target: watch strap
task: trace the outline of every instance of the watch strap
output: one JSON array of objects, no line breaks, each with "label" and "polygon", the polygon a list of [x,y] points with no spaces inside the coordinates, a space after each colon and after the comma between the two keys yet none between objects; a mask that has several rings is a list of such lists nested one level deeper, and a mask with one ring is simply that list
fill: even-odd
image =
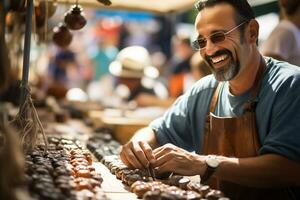
[{"label": "watch strap", "polygon": [[211,167],[208,165],[207,164],[207,168],[203,175],[204,176],[199,177],[202,179],[200,179],[202,184],[207,182],[210,177],[212,176],[216,169],[216,168]]}]

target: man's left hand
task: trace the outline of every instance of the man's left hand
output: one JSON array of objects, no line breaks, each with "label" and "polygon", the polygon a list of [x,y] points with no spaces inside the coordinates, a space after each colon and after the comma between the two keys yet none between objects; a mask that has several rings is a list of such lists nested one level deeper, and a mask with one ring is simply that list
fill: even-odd
[{"label": "man's left hand", "polygon": [[153,151],[156,161],[154,165],[156,171],[160,174],[167,172],[173,172],[177,174],[186,175],[202,175],[206,169],[205,156],[198,155],[193,153],[191,153],[183,149],[171,144],[167,144],[165,145],[160,147],[154,150]]}]

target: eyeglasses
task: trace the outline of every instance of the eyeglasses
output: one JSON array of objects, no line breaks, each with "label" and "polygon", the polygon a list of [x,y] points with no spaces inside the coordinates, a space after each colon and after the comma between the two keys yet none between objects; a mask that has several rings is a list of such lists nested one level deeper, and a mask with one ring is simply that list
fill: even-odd
[{"label": "eyeglasses", "polygon": [[[244,21],[230,30],[226,32],[220,32],[222,31],[216,32],[214,33],[209,36],[209,40],[214,44],[221,42],[222,42],[226,39],[226,35],[227,35],[235,30],[247,22],[249,21]],[[199,38],[201,39],[196,39],[196,40],[192,42],[192,48],[195,50],[199,50],[205,48],[207,44],[207,39],[205,38]]]}]

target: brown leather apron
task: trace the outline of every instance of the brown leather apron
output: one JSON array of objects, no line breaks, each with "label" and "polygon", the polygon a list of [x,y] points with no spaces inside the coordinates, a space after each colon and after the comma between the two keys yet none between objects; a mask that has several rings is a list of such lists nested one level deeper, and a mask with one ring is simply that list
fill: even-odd
[{"label": "brown leather apron", "polygon": [[[261,62],[255,80],[254,84],[251,90],[249,101],[244,104],[245,111],[242,116],[230,118],[231,117],[218,117],[211,113],[214,112],[218,97],[220,88],[222,83],[219,83],[211,101],[210,109],[210,113],[207,117],[204,137],[202,154],[209,155],[209,154],[216,155],[220,155],[230,157],[244,158],[257,156],[259,151],[260,146],[256,124],[255,115],[255,104],[253,103],[257,96],[259,91],[263,73],[265,68],[265,63],[263,58],[261,58]],[[240,200],[281,199],[279,200],[294,199],[289,197],[290,193],[285,190],[252,188],[212,178],[208,183],[210,185],[214,188],[219,189],[224,192],[226,196],[233,200]]]}]

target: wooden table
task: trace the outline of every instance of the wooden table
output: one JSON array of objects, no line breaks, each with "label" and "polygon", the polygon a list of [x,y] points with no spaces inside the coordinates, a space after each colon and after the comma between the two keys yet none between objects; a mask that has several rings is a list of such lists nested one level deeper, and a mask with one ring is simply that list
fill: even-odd
[{"label": "wooden table", "polygon": [[[162,115],[165,111],[165,109],[159,108],[152,108],[154,109],[148,108],[150,109],[138,109],[140,110],[122,112],[122,111],[115,109],[110,109],[103,111],[90,111],[89,116],[93,122],[96,126],[113,128],[114,132],[113,135],[116,140],[122,144],[125,144],[133,135],[136,131],[140,129],[148,126],[151,121]],[[154,114],[149,115],[149,112],[153,112]]]},{"label": "wooden table", "polygon": [[[138,200],[137,196],[133,193],[130,192],[128,187],[123,184],[122,181],[117,179],[115,175],[111,174],[108,168],[101,163],[93,155],[93,164],[92,164],[95,168],[96,172],[100,173],[103,179],[103,184],[102,182],[101,188],[110,200]],[[86,142],[93,133],[91,128],[86,126],[81,120],[69,120],[65,123],[50,123],[46,126],[48,126],[48,131],[56,132],[55,136],[59,136],[78,140],[85,149]]]},{"label": "wooden table", "polygon": [[111,174],[110,172],[102,163],[98,162],[94,162],[93,165],[98,173],[100,173],[103,178],[103,182],[101,186],[101,187],[107,196],[110,200],[136,200],[138,199],[136,195],[133,193],[129,192],[129,188],[123,184],[120,180],[117,179],[115,175]]}]

